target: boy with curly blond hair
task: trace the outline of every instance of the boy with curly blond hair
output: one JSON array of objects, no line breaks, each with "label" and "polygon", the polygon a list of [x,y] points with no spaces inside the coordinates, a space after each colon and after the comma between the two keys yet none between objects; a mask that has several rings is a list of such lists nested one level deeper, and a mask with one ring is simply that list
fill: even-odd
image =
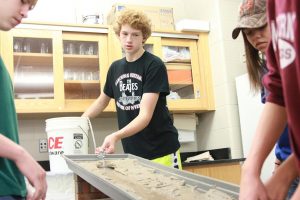
[{"label": "boy with curly blond hair", "polygon": [[83,116],[94,117],[101,113],[108,104],[111,98],[114,98],[118,117],[119,130],[107,136],[101,146],[97,148],[96,153],[100,152],[113,153],[115,149],[115,143],[121,139],[124,152],[152,160],[155,162],[176,168],[181,168],[181,164],[179,152],[180,145],[178,139],[178,133],[172,122],[169,111],[166,105],[166,96],[170,93],[166,67],[160,58],[144,50],[143,46],[151,34],[151,22],[147,16],[143,13],[138,11],[128,9],[121,12],[114,25],[114,30],[121,43],[121,46],[125,53],[125,57],[112,63],[108,72],[105,87],[99,98],[86,110]]}]

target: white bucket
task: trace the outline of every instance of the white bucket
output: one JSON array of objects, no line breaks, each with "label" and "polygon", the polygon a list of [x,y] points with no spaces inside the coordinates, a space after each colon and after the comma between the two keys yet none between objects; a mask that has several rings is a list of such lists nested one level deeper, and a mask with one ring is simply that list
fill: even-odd
[{"label": "white bucket", "polygon": [[59,118],[52,118],[46,120],[46,129],[48,140],[48,148],[49,154],[50,168],[51,172],[58,173],[65,173],[72,172],[68,168],[66,163],[64,159],[61,154],[71,155],[78,154],[88,154],[88,133],[90,124],[88,118],[80,117],[61,117]]}]

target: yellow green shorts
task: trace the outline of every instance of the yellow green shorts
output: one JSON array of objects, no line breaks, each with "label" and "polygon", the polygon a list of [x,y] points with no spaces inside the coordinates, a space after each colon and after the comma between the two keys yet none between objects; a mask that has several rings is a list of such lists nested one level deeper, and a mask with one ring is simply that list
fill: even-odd
[{"label": "yellow green shorts", "polygon": [[161,164],[167,166],[175,168],[182,170],[182,167],[180,155],[180,151],[178,150],[174,153],[172,153],[168,155],[158,158],[152,160],[153,162]]}]

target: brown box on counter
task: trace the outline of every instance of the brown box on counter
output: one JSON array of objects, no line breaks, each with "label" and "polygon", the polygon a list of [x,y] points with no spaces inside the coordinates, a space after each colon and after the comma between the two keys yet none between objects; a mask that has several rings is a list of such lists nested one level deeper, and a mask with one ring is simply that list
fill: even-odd
[{"label": "brown box on counter", "polygon": [[107,24],[110,24],[109,25],[113,24],[119,12],[126,8],[142,11],[151,19],[153,29],[166,30],[174,30],[174,29],[173,8],[167,7],[162,7],[144,6],[138,5],[118,4],[113,4],[112,8],[107,17]]}]

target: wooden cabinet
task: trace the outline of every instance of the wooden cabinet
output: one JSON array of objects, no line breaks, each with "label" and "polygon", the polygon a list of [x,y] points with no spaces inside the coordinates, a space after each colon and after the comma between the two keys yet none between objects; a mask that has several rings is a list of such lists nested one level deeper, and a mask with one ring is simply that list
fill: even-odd
[{"label": "wooden cabinet", "polygon": [[[94,26],[74,26],[30,24],[24,24],[19,27],[8,32],[0,32],[0,52],[12,78],[15,92],[16,108],[18,113],[81,113],[99,96],[103,88],[109,66],[115,60],[124,57],[118,40],[111,28]],[[169,109],[173,112],[200,112],[214,110],[214,104],[208,46],[208,33],[202,33],[185,34],[177,32],[172,33],[153,33],[144,46],[146,50],[158,56],[165,62],[168,72],[168,77],[172,94],[168,100]],[[116,112],[113,99],[105,111],[110,112]]]},{"label": "wooden cabinet", "polygon": [[[61,39],[61,32],[57,31],[15,29],[9,32],[1,34],[1,41],[6,41],[1,44],[1,55],[8,69],[13,81],[15,96],[15,100],[17,112],[47,112],[53,109],[59,108],[63,103],[63,97],[62,99],[63,90],[61,86],[61,62],[59,58],[60,50],[59,48]],[[42,43],[44,47],[42,48]]]},{"label": "wooden cabinet", "polygon": [[62,38],[63,58],[64,96],[65,101],[64,110],[70,112],[79,111],[83,111],[99,96],[106,78],[108,60],[107,53],[107,35],[99,34],[62,32]]},{"label": "wooden cabinet", "polygon": [[211,164],[202,164],[190,166],[183,166],[183,170],[184,170],[197,174],[221,180],[239,185],[240,184],[241,174],[241,163],[237,161],[238,162],[228,162]]},{"label": "wooden cabinet", "polygon": [[[108,67],[107,40],[107,33],[92,33],[84,28],[79,28],[75,31],[55,30],[46,30],[26,28],[19,28],[6,32],[1,32],[1,41],[6,41],[1,44],[1,54],[12,78],[15,94],[16,109],[18,113],[43,113],[76,112],[81,113],[99,96],[105,81]],[[111,109],[112,106],[106,109]]]},{"label": "wooden cabinet", "polygon": [[[208,43],[208,33],[184,34],[176,32],[172,33],[154,33],[146,42],[144,47],[146,51],[148,51],[160,57],[166,64],[171,93],[168,97],[168,107],[173,112],[200,112],[212,110],[214,109],[214,101],[211,76]],[[111,61],[124,57],[124,53],[122,51],[118,40],[116,36],[111,36],[112,44],[114,47],[114,53],[112,53]]]}]

